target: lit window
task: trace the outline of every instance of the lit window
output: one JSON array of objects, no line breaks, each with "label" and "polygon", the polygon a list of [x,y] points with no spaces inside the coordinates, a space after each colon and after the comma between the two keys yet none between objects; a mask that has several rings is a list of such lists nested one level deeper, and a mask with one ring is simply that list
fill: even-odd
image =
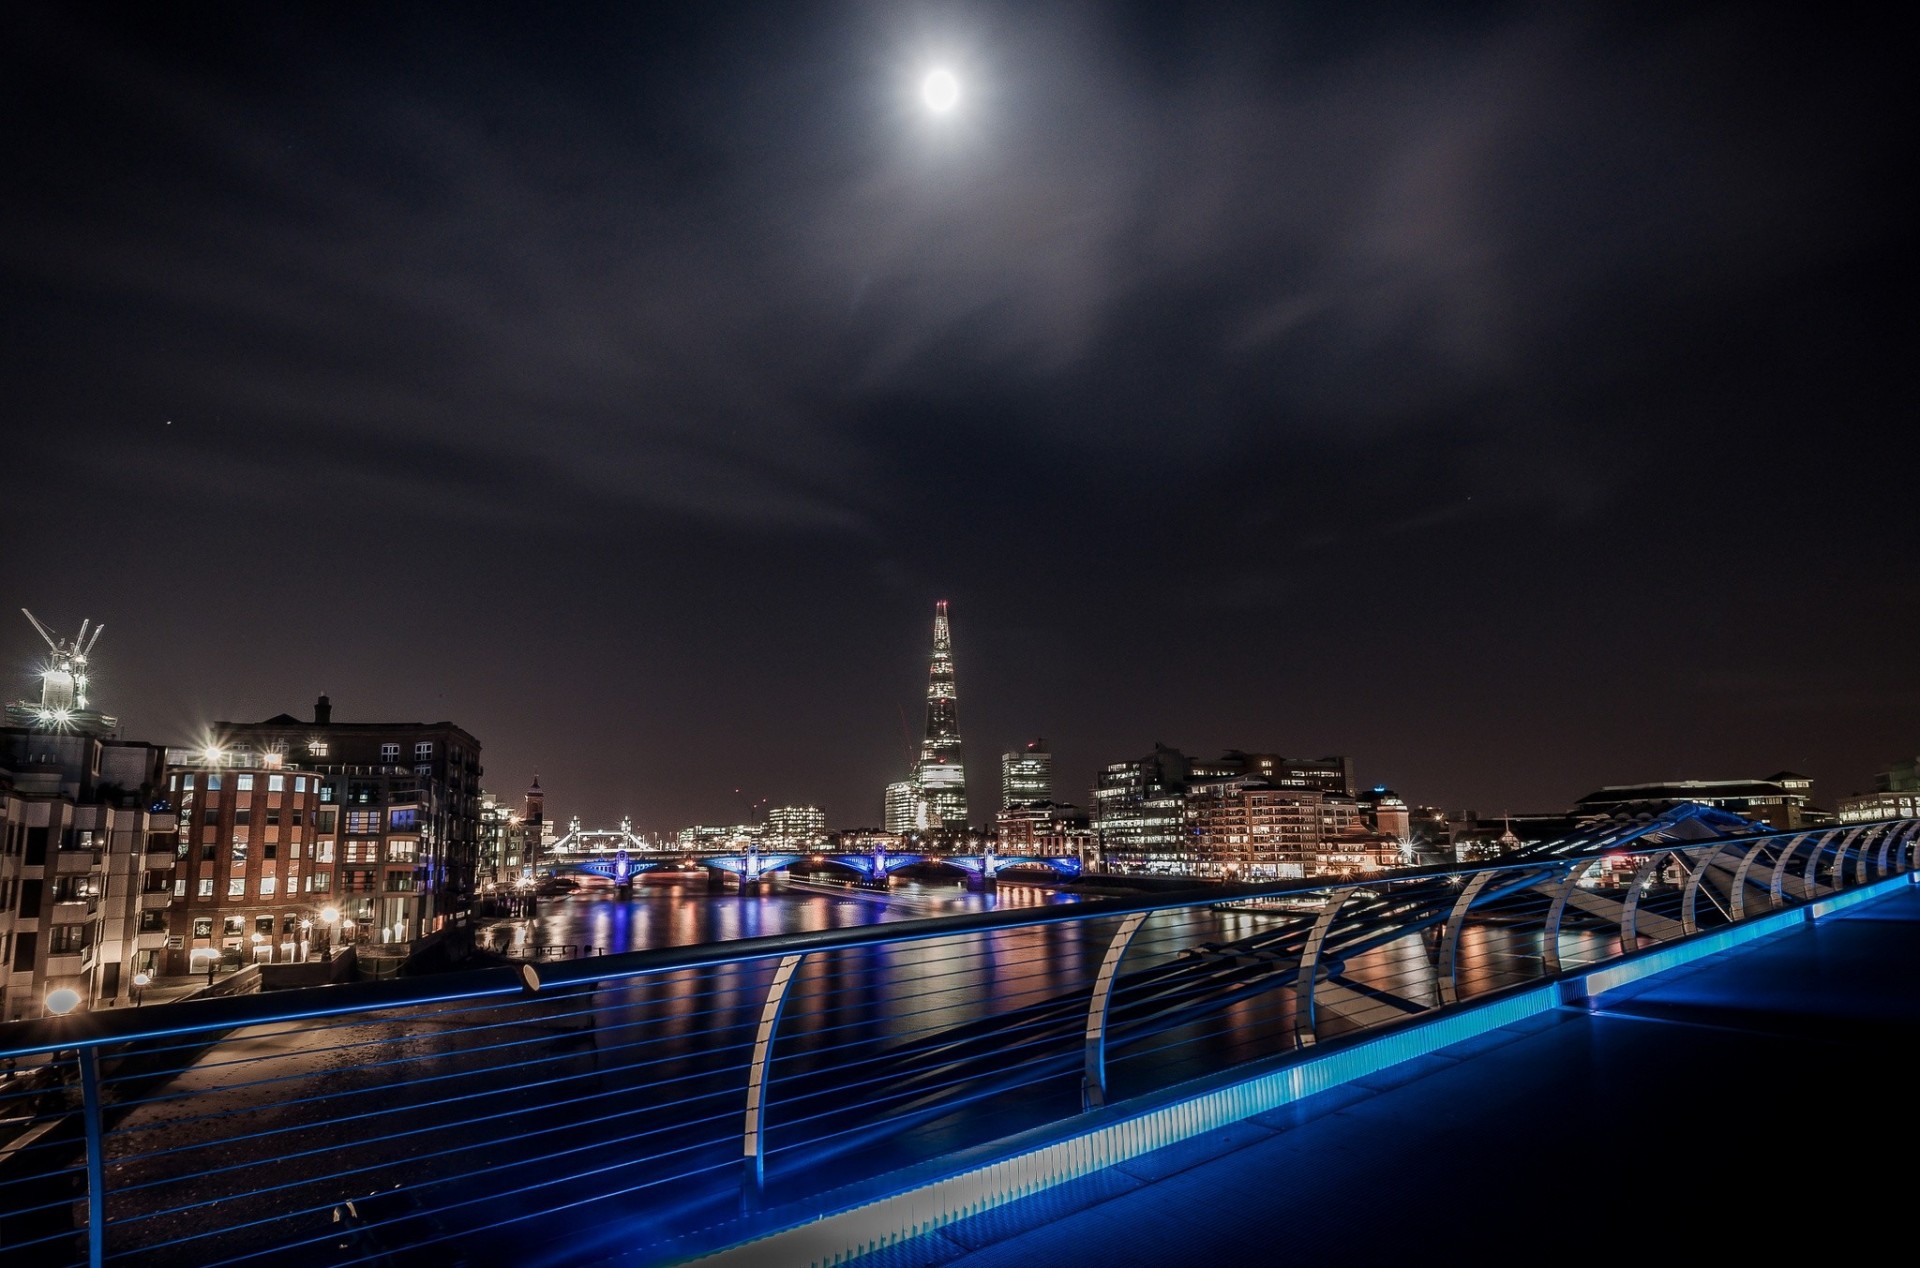
[{"label": "lit window", "polygon": [[182,877],[176,879],[174,887],[174,895],[178,897],[185,897],[187,883],[186,878]]},{"label": "lit window", "polygon": [[239,791],[250,791],[253,787],[253,775],[250,773],[241,773],[237,775],[236,788]]},{"label": "lit window", "polygon": [[278,774],[269,775],[268,784],[268,792],[280,792],[284,791],[285,783],[285,776]]},{"label": "lit window", "polygon": [[216,773],[209,773],[207,777],[206,790],[211,791],[219,791],[222,787],[222,778],[220,774]]},{"label": "lit window", "polygon": [[306,778],[303,776],[296,776],[294,790],[298,794],[303,794],[306,790]]},{"label": "lit window", "polygon": [[198,896],[202,898],[207,898],[212,896],[214,883],[212,878],[206,877],[198,880]]},{"label": "lit window", "polygon": [[190,773],[183,776],[180,785],[183,790],[193,790],[195,786],[195,776]]},{"label": "lit window", "polygon": [[307,746],[311,757],[327,757],[329,750],[328,742],[320,739],[311,739]]},{"label": "lit window", "polygon": [[245,888],[245,878],[241,876],[234,876],[229,879],[228,897],[239,897],[244,896]]},{"label": "lit window", "polygon": [[414,752],[416,760],[430,759],[433,754],[433,743],[429,741],[415,743]]},{"label": "lit window", "polygon": [[274,895],[277,889],[277,878],[269,875],[261,878],[259,884],[259,892],[262,897]]},{"label": "lit window", "polygon": [[395,743],[386,743],[381,745],[380,754],[382,763],[390,763],[397,762],[399,755],[399,745]]}]

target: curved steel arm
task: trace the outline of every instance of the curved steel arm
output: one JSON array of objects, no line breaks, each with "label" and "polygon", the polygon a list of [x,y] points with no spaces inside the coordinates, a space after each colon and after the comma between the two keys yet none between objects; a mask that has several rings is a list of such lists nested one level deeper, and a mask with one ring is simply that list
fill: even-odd
[{"label": "curved steel arm", "polygon": [[747,1173],[745,1180],[754,1195],[764,1188],[764,1109],[775,1035],[791,983],[805,954],[789,954],[781,959],[775,969],[763,1007],[749,1068],[743,1138],[743,1154]]},{"label": "curved steel arm", "polygon": [[1296,998],[1295,1024],[1296,1046],[1302,1047],[1312,1046],[1317,1040],[1314,1011],[1315,984],[1319,973],[1319,962],[1322,950],[1334,919],[1350,897],[1357,892],[1359,886],[1347,886],[1330,893],[1310,932],[1301,955],[1295,984]]},{"label": "curved steel arm", "polygon": [[1111,994],[1118,968],[1131,942],[1149,913],[1135,912],[1124,917],[1108,946],[1093,987],[1084,1033],[1083,1107],[1090,1110],[1106,1105],[1107,1091],[1105,1055],[1107,1018]]},{"label": "curved steel arm", "polygon": [[1684,891],[1682,907],[1682,935],[1690,935],[1698,931],[1696,916],[1697,899],[1705,877],[1721,854],[1735,843],[1730,841],[1720,844],[1707,853],[1704,859],[1693,866]]}]

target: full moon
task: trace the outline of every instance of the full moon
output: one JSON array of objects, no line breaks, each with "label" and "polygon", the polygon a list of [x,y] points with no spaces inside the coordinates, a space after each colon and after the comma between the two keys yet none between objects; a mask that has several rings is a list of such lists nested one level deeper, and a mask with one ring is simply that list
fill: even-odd
[{"label": "full moon", "polygon": [[960,88],[957,78],[949,71],[943,68],[936,68],[928,73],[922,85],[923,100],[929,109],[936,114],[947,114],[958,104]]}]

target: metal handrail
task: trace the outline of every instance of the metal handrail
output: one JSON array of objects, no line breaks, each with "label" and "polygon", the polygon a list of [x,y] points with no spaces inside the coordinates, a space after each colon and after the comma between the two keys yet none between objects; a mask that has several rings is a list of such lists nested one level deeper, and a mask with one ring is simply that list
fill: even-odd
[{"label": "metal handrail", "polygon": [[[1688,840],[1644,838],[1576,853],[1110,899],[641,951],[563,962],[105,1011],[0,1025],[0,1058],[55,1053],[43,1070],[71,1069],[81,1087],[80,1140],[54,1133],[30,1148],[86,1185],[86,1253],[101,1263],[109,1236],[137,1250],[179,1249],[223,1227],[298,1254],[327,1240],[311,1226],[342,1190],[368,1195],[400,1167],[416,1207],[353,1219],[369,1236],[402,1235],[414,1247],[519,1220],[510,1201],[578,1180],[596,1202],[672,1185],[674,1208],[732,1174],[750,1205],[766,1187],[793,1184],[799,1162],[856,1153],[992,1100],[1053,1123],[1140,1094],[1142,1071],[1159,1079],[1163,1061],[1216,1036],[1298,1052],[1532,985],[1656,955],[1672,942],[1911,870],[1920,821]],[[281,1025],[293,1046],[220,1046],[227,1031]],[[205,1210],[207,1230],[169,1228],[162,1216]],[[1522,929],[1519,940],[1463,936],[1468,925]],[[1606,859],[1620,859],[1609,885],[1579,886]],[[349,1139],[362,1149],[335,1162],[328,1142]],[[58,1221],[58,1201],[22,1209]],[[0,1175],[0,1217],[16,1190]],[[286,1050],[326,1056],[284,1066]],[[335,1068],[356,1070],[362,1083],[337,1083]],[[498,1149],[471,1150],[474,1132]]]}]

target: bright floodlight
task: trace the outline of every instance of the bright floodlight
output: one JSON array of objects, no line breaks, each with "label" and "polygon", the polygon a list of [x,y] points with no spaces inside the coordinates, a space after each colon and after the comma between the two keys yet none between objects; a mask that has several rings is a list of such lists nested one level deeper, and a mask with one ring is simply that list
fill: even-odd
[{"label": "bright floodlight", "polygon": [[930,110],[936,114],[945,114],[953,110],[959,101],[960,89],[956,76],[944,68],[937,68],[930,71],[923,82],[922,91],[923,99]]},{"label": "bright floodlight", "polygon": [[46,1010],[56,1016],[63,1016],[72,1012],[81,1002],[81,994],[70,988],[59,988],[49,993],[45,999]]}]

